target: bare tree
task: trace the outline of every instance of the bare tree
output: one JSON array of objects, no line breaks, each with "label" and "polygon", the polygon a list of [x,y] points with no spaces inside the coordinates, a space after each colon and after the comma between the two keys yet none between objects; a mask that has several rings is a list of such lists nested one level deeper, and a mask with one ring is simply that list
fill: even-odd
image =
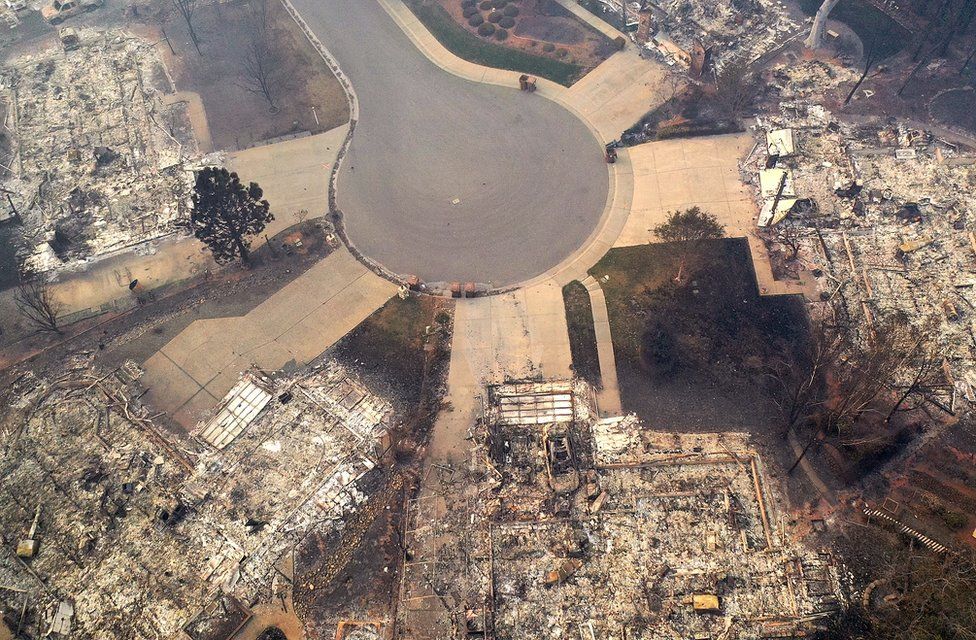
[{"label": "bare tree", "polygon": [[914,394],[922,394],[929,381],[930,376],[936,369],[936,359],[932,353],[924,351],[914,366],[915,371],[909,383],[905,388],[885,418],[885,423],[889,423],[896,412],[900,411],[905,402]]},{"label": "bare tree", "polygon": [[929,332],[912,327],[904,317],[892,317],[879,325],[874,333],[874,339],[865,344],[852,347],[841,364],[834,369],[834,381],[832,397],[825,407],[825,426],[839,435],[850,429],[865,414],[878,412],[882,403],[881,398],[907,370],[928,357]]},{"label": "bare tree", "polygon": [[[881,438],[895,413],[901,410],[912,394],[925,401],[925,392],[937,361],[930,347],[931,325],[918,328],[909,325],[904,317],[893,316],[877,327],[875,339],[859,344],[850,328],[827,323],[825,313],[822,320],[812,329],[808,344],[793,357],[773,363],[766,374],[770,396],[783,418],[784,434],[806,432],[806,442],[790,471],[800,463],[821,434],[826,433],[847,437],[844,444],[857,445],[868,441],[851,440],[849,435],[866,415],[874,415],[874,423],[867,425],[872,439]],[[896,400],[893,392],[901,388]],[[898,386],[907,380],[907,387]]]},{"label": "bare tree", "polygon": [[14,299],[19,311],[40,331],[62,334],[60,322],[63,306],[54,296],[49,285],[36,278],[29,278],[20,284],[14,295]]},{"label": "bare tree", "polygon": [[818,49],[822,44],[829,15],[840,0],[823,0],[814,18],[810,33],[805,42],[806,47],[812,49]]},{"label": "bare tree", "polygon": [[245,43],[244,51],[241,62],[240,86],[246,90],[264,97],[273,113],[278,111],[276,100],[285,80],[286,57],[281,44],[281,38],[272,27],[267,0],[256,0],[251,3],[240,24],[241,33]]},{"label": "bare tree", "polygon": [[789,251],[788,261],[796,260],[802,245],[802,241],[804,236],[803,228],[794,221],[787,219],[769,228],[769,232],[772,240],[779,244]]},{"label": "bare tree", "polygon": [[716,92],[715,97],[718,104],[729,118],[735,118],[748,106],[755,96],[757,91],[756,78],[745,61],[735,60],[728,63],[716,74],[715,79]]},{"label": "bare tree", "polygon": [[823,409],[826,398],[826,376],[829,370],[834,367],[847,347],[843,334],[833,325],[828,324],[826,319],[821,319],[813,328],[806,348],[796,357],[783,358],[773,363],[766,377],[771,383],[771,396],[784,419],[784,434],[810,420]]},{"label": "bare tree", "polygon": [[173,0],[174,5],[184,19],[192,42],[198,54],[202,56],[199,44],[199,40],[194,27],[194,13],[197,6],[197,0]]},{"label": "bare tree", "polygon": [[966,70],[976,55],[976,46],[974,46],[972,50],[964,62],[964,63],[960,69],[959,74],[961,75],[965,74]]}]

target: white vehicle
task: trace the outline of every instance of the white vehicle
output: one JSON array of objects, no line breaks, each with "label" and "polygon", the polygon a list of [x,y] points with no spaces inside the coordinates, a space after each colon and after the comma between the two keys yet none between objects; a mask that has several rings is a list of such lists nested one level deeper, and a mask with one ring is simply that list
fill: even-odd
[{"label": "white vehicle", "polygon": [[43,18],[48,22],[53,25],[59,24],[68,18],[81,13],[91,11],[103,5],[103,0],[52,0],[54,1],[42,7],[41,12]]},{"label": "white vehicle", "polygon": [[8,9],[16,12],[24,9],[28,6],[26,0],[4,0],[4,3]]}]

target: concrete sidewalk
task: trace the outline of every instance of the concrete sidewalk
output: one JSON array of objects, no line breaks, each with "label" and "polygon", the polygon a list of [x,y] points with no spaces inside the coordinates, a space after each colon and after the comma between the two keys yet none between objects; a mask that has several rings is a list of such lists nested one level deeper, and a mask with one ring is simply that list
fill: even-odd
[{"label": "concrete sidewalk", "polygon": [[590,275],[580,281],[586,289],[590,297],[598,354],[602,387],[598,394],[598,401],[601,415],[618,416],[623,412],[617,377],[615,356],[605,295],[598,281]]},{"label": "concrete sidewalk", "polygon": [[624,131],[632,126],[649,111],[663,103],[662,84],[667,74],[666,68],[658,62],[640,58],[633,44],[628,42],[627,48],[613,55],[577,82],[568,90],[564,101],[575,111],[583,116],[600,134],[606,142],[618,139]]},{"label": "concrete sidewalk", "polygon": [[227,154],[226,168],[239,174],[242,182],[256,182],[261,186],[275,216],[275,220],[269,224],[264,233],[270,237],[299,222],[297,215],[300,210],[308,210],[308,219],[328,215],[328,183],[330,174],[350,125],[345,124],[323,133],[251,148]]},{"label": "concrete sidewalk", "polygon": [[232,388],[242,372],[251,366],[273,371],[291,364],[298,366],[306,364],[331,346],[395,294],[396,286],[370,272],[342,247],[242,317],[207,319],[194,322],[144,363],[145,373],[143,381],[148,390],[144,401],[164,412],[189,429]]}]

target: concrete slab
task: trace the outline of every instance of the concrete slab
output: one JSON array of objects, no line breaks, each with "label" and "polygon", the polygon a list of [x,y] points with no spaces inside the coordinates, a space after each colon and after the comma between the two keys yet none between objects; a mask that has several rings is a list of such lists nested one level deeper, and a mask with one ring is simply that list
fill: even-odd
[{"label": "concrete slab", "polygon": [[183,370],[163,353],[158,352],[143,364],[145,373],[141,381],[148,391],[142,400],[151,406],[166,406],[178,410],[191,398],[204,388],[200,383]]},{"label": "concrete slab", "polygon": [[647,112],[663,101],[662,85],[667,73],[665,66],[655,61],[642,59],[632,46],[613,55],[572,86],[565,97],[566,103],[583,114],[594,128],[608,141],[619,138],[622,132],[633,125]]},{"label": "concrete slab", "polygon": [[664,221],[669,212],[699,206],[715,215],[726,228],[727,235],[734,237],[747,236],[754,228],[758,212],[747,189],[739,179],[738,162],[751,149],[753,142],[751,134],[742,134],[662,141],[644,144],[629,149],[634,175],[633,208],[628,219],[614,246],[630,246],[656,241],[652,229]]},{"label": "concrete slab", "polygon": [[587,276],[581,282],[587,290],[590,298],[601,373],[602,388],[598,391],[598,404],[601,415],[608,416],[620,415],[622,411],[622,404],[619,391],[614,351],[607,307],[604,293],[598,281],[591,276]]}]

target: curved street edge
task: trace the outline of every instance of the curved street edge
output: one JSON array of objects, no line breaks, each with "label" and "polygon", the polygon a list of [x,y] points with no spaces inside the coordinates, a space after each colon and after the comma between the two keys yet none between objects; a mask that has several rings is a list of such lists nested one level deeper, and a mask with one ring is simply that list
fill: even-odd
[{"label": "curved street edge", "polygon": [[[603,212],[595,228],[580,247],[552,268],[524,282],[487,291],[489,295],[505,293],[549,280],[565,283],[584,276],[587,269],[597,262],[614,243],[629,215],[633,191],[633,176],[626,149],[621,149],[616,164],[608,164],[608,195]],[[336,199],[338,174],[353,137],[359,116],[358,99],[351,82],[335,59],[310,28],[289,0],[279,0],[338,79],[346,94],[350,109],[350,127],[330,174],[328,189],[329,208],[337,233],[347,248],[359,261],[376,274],[398,285],[405,286],[409,284],[403,275],[395,273],[359,251],[346,233],[343,216]],[[518,86],[518,72],[482,66],[459,58],[439,43],[401,0],[376,0],[411,41],[431,62],[446,72],[469,81],[512,88]],[[603,146],[609,142],[586,116],[570,101],[571,89],[540,77],[537,81],[537,94],[558,104],[587,126],[594,138]]]},{"label": "curved street edge", "polygon": [[350,253],[365,266],[380,277],[400,286],[406,286],[406,282],[402,276],[387,269],[381,264],[365,255],[355,247],[345,230],[343,215],[337,204],[336,198],[338,174],[351,143],[359,118],[359,107],[358,98],[350,80],[345,74],[336,60],[307,24],[290,0],[280,0],[282,5],[298,26],[313,47],[330,69],[340,84],[346,96],[350,115],[349,128],[340,148],[330,173],[328,185],[328,212],[333,222],[337,234]]},{"label": "curved street edge", "polygon": [[[629,216],[633,197],[633,173],[627,148],[620,148],[616,164],[607,164],[609,184],[604,210],[595,228],[579,248],[553,267],[534,277],[517,284],[490,290],[488,294],[499,294],[533,286],[551,280],[561,285],[586,276],[587,272],[614,244]],[[419,50],[434,64],[446,72],[469,81],[511,88],[518,87],[519,72],[482,66],[460,58],[444,47],[424,26],[402,0],[376,0]],[[561,106],[583,123],[599,143],[604,146],[611,141],[606,138],[589,118],[573,101],[573,87],[567,87],[543,78],[536,78],[537,89],[535,93]]]}]

